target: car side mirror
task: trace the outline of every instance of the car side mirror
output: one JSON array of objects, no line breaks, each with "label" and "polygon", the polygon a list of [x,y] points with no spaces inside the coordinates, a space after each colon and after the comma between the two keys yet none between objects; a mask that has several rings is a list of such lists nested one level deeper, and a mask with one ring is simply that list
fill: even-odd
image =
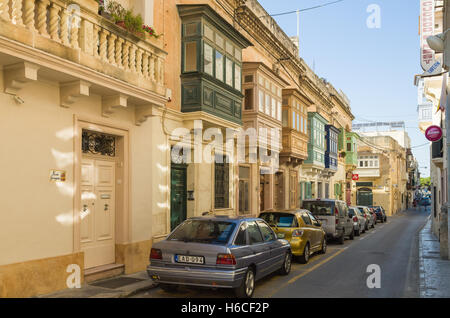
[{"label": "car side mirror", "polygon": [[277,239],[285,239],[285,234],[283,233],[277,233],[276,235]]},{"label": "car side mirror", "polygon": [[315,226],[319,227],[323,225],[322,224],[320,221],[317,221],[315,224]]}]

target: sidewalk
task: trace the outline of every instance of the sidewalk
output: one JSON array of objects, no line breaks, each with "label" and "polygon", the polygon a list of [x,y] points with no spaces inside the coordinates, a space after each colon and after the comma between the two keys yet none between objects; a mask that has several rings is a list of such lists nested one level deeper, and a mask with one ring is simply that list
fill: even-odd
[{"label": "sidewalk", "polygon": [[136,294],[156,287],[145,271],[140,272],[128,275],[123,275],[99,281],[92,282],[88,284],[84,284],[80,289],[67,289],[45,295],[38,296],[38,298],[119,298],[130,297]]},{"label": "sidewalk", "polygon": [[419,249],[420,271],[420,298],[446,298],[450,297],[450,260],[442,260],[440,257],[440,246],[437,238],[431,231],[431,219],[429,219],[425,227],[420,231],[419,238]]}]

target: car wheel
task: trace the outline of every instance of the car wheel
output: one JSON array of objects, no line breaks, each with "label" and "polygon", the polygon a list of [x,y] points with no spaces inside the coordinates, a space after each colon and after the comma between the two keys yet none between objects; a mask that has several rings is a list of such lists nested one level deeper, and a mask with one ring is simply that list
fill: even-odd
[{"label": "car wheel", "polygon": [[310,254],[309,245],[309,243],[308,242],[305,246],[303,253],[299,258],[300,263],[304,264],[308,263]]},{"label": "car wheel", "polygon": [[252,268],[248,268],[243,280],[241,286],[235,288],[235,293],[238,298],[251,298],[254,292],[255,286],[255,277],[254,272]]},{"label": "car wheel", "polygon": [[166,284],[159,284],[159,286],[163,291],[170,292],[175,292],[178,288],[179,286],[178,285]]},{"label": "car wheel", "polygon": [[289,251],[285,254],[284,261],[281,268],[279,272],[282,275],[287,275],[290,273],[291,269],[292,259],[292,255],[290,251]]},{"label": "car wheel", "polygon": [[367,229],[367,223],[365,223],[364,230],[363,228],[362,233],[365,233]]},{"label": "car wheel", "polygon": [[360,234],[361,230],[358,228],[359,229],[354,231],[354,236],[360,236]]},{"label": "car wheel", "polygon": [[339,236],[338,243],[342,245],[343,245],[345,240],[345,234],[344,232],[340,238]]},{"label": "car wheel", "polygon": [[327,249],[327,241],[325,237],[324,236],[322,243],[322,247],[320,251],[320,254],[325,254]]},{"label": "car wheel", "polygon": [[351,231],[350,238],[349,236],[350,240],[353,240],[355,235],[354,231]]}]

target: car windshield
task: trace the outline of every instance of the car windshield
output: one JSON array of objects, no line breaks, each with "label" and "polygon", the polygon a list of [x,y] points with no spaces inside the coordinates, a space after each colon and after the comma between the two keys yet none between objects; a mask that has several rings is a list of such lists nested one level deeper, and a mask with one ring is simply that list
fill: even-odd
[{"label": "car windshield", "polygon": [[260,214],[260,218],[264,219],[270,226],[274,226],[287,228],[292,227],[298,227],[298,224],[294,214],[288,213],[266,213],[268,212]]},{"label": "car windshield", "polygon": [[310,211],[314,216],[320,215],[323,216],[331,216],[333,215],[332,206],[333,206],[332,202],[323,202],[320,201],[316,202],[304,202],[303,204],[303,208]]},{"label": "car windshield", "polygon": [[213,244],[225,244],[229,241],[230,237],[234,230],[236,224],[232,222],[207,220],[186,220],[169,236],[167,240],[176,241],[193,242]]}]

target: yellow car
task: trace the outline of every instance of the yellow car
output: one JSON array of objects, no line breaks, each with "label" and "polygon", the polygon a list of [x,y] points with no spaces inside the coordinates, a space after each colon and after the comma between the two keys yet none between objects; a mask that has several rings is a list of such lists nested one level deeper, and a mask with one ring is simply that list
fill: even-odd
[{"label": "yellow car", "polygon": [[307,263],[311,254],[317,252],[322,253],[326,253],[327,244],[324,230],[322,228],[320,221],[316,220],[308,210],[296,209],[294,210],[272,211],[262,212],[259,217],[266,221],[276,233],[279,238],[283,238],[290,242],[292,254],[298,258],[301,263]]}]

